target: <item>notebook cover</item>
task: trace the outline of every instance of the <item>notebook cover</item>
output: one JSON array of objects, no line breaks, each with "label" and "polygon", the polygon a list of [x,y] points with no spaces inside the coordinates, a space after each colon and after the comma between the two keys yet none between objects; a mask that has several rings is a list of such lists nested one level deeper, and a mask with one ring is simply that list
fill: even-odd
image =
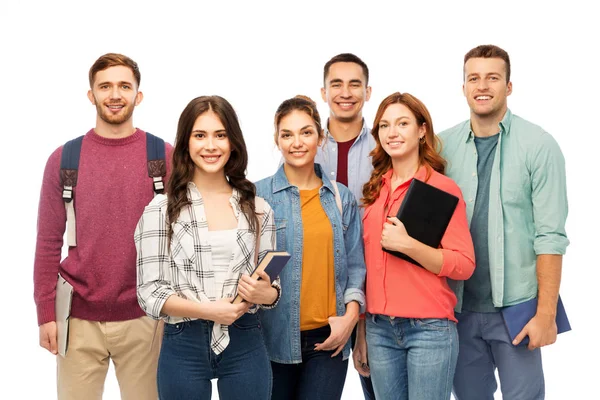
[{"label": "notebook cover", "polygon": [[[521,331],[528,322],[535,316],[537,309],[537,298],[535,298],[516,305],[504,307],[501,311],[507,330],[512,341]],[[570,324],[560,296],[559,295],[557,306],[556,321],[558,332],[558,334],[571,330]],[[529,343],[529,337],[527,336],[521,341],[520,345],[524,345]]]},{"label": "notebook cover", "polygon": [[58,354],[64,357],[66,354],[68,346],[69,320],[71,309],[71,305],[73,293],[73,286],[68,282],[59,274],[57,282],[56,291],[55,309],[57,329],[57,338]]},{"label": "notebook cover", "polygon": [[[458,197],[435,187],[417,179],[413,179],[397,214],[397,218],[403,223],[409,236],[431,247],[438,248],[456,207],[458,203]],[[414,260],[403,253],[389,250],[383,248],[383,250],[395,256],[399,257],[416,265],[422,267],[419,263]]]},{"label": "notebook cover", "polygon": [[[269,276],[272,283],[277,278],[285,266],[291,257],[291,256],[288,252],[278,251],[267,251],[267,254],[263,258],[259,264],[255,269],[251,275],[253,277],[256,279],[261,279],[257,275],[257,270],[263,269]],[[238,304],[244,300],[237,294],[233,301],[234,304]]]}]

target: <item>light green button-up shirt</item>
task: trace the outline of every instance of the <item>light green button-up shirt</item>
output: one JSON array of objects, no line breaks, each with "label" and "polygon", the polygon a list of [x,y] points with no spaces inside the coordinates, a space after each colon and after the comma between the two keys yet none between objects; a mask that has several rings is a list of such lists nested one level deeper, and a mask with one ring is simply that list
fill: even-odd
[{"label": "light green button-up shirt", "polygon": [[[539,127],[507,111],[499,126],[500,135],[491,174],[489,204],[489,218],[488,237],[490,274],[494,307],[499,307],[517,304],[537,296],[536,259],[539,254],[564,254],[569,243],[565,230],[565,223],[568,211],[566,185],[565,163],[561,150],[552,136]],[[469,120],[439,134],[442,144],[442,155],[448,162],[446,174],[457,182],[462,191],[467,207],[467,217],[470,224],[473,213],[478,184],[477,169],[477,152]],[[457,312],[462,306],[463,282],[453,282],[458,299]]]}]

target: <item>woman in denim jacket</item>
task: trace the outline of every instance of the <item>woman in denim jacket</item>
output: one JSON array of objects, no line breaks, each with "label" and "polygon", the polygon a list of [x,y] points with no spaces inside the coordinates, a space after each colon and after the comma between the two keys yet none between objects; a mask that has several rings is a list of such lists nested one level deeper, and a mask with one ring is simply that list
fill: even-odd
[{"label": "woman in denim jacket", "polygon": [[298,96],[281,103],[275,116],[275,142],[283,155],[284,163],[274,175],[256,183],[257,194],[265,199],[274,210],[277,233],[277,250],[290,252],[292,257],[280,275],[282,294],[277,308],[261,311],[263,330],[273,370],[273,399],[339,399],[342,393],[350,354],[350,335],[364,307],[364,292],[365,268],[360,217],[355,198],[345,186],[329,180],[314,160],[317,149],[325,138],[316,104],[309,98]]}]

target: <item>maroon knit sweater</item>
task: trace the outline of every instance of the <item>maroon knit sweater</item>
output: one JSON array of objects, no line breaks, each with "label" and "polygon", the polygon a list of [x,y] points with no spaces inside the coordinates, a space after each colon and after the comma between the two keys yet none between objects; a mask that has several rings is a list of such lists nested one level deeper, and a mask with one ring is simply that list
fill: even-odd
[{"label": "maroon knit sweater", "polygon": [[[60,181],[60,163],[62,146],[52,153],[47,162],[42,183],[38,215],[38,227],[34,271],[34,297],[37,308],[38,325],[55,320],[55,290],[58,272],[74,286],[71,316],[94,321],[117,321],[133,319],[145,315],[138,304],[136,294],[136,253],[133,236],[136,225],[145,207],[153,198],[152,180],[147,174],[146,133],[138,129],[129,137],[118,139],[108,139],[100,136],[92,129],[85,136],[82,143],[77,185],[74,190],[76,221],[77,246],[69,248],[68,255],[61,263],[61,251],[66,224],[66,213]],[[165,144],[168,175],[171,165],[172,145]]]}]

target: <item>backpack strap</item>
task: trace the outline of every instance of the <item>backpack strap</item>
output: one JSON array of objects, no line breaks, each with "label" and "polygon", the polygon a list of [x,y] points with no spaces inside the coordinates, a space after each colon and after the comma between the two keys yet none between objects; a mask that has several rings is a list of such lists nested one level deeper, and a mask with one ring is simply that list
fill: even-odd
[{"label": "backpack strap", "polygon": [[62,197],[65,203],[67,219],[67,242],[68,246],[76,246],[76,223],[74,205],[74,195],[73,188],[77,185],[78,171],[82,142],[84,135],[67,142],[63,147],[61,156],[60,173],[60,181],[63,188],[62,193]]},{"label": "backpack strap", "polygon": [[260,215],[264,214],[265,206],[265,200],[261,197],[255,196],[255,211],[258,216],[257,221],[257,229],[255,242],[255,267],[258,266],[258,259],[260,248],[260,237],[262,226],[262,219]]},{"label": "backpack strap", "polygon": [[164,192],[164,185],[163,178],[166,174],[165,145],[164,140],[147,132],[146,133],[146,141],[148,174],[153,180],[153,188],[155,195]]},{"label": "backpack strap", "polygon": [[335,180],[331,180],[334,190],[336,204],[341,216],[343,216],[343,210],[341,198],[337,184]]}]

